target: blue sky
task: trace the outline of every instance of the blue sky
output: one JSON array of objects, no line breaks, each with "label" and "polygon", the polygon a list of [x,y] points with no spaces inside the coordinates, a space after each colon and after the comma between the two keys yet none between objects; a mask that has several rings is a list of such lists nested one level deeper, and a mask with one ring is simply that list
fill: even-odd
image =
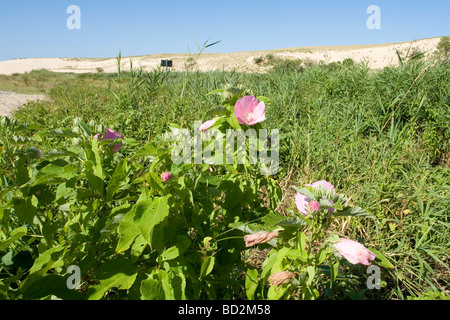
[{"label": "blue sky", "polygon": [[[120,49],[123,56],[168,53],[198,52],[194,38],[201,42],[222,40],[218,45],[208,48],[206,52],[231,52],[325,45],[373,44],[399,42],[439,36],[450,35],[450,0],[407,0],[343,0],[339,1],[269,0],[178,0],[170,1],[148,0],[69,0],[0,0],[0,61],[16,58],[57,57],[116,57]],[[70,5],[77,5],[81,12],[81,30],[69,30],[65,24],[70,15],[66,11]],[[365,24],[370,15],[366,11],[371,4],[381,8],[381,29],[369,30]]]}]

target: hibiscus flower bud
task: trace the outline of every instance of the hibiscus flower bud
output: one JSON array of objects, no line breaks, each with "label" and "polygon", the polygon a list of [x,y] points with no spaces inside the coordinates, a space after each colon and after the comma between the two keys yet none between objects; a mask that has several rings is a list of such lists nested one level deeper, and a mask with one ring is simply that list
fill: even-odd
[{"label": "hibiscus flower bud", "polygon": [[173,177],[171,173],[169,172],[165,172],[161,174],[161,180],[164,181],[170,181]]},{"label": "hibiscus flower bud", "polygon": [[284,284],[290,282],[293,278],[297,276],[298,274],[297,272],[281,271],[273,274],[269,276],[268,281],[271,286],[277,286],[277,291]]},{"label": "hibiscus flower bud", "polygon": [[315,211],[320,211],[320,203],[316,201],[311,201],[308,205],[310,209],[311,213]]},{"label": "hibiscus flower bud", "polygon": [[215,124],[216,120],[212,119],[214,120],[209,120],[205,122],[199,127],[199,131],[204,132],[208,130],[209,128]]},{"label": "hibiscus flower bud", "polygon": [[29,148],[28,151],[31,155],[33,157],[37,159],[40,159],[42,155],[42,153],[40,149],[33,148]]},{"label": "hibiscus flower bud", "polygon": [[279,231],[275,231],[269,232],[262,231],[249,235],[244,236],[244,240],[247,248],[261,243],[265,243],[271,240],[279,235]]}]

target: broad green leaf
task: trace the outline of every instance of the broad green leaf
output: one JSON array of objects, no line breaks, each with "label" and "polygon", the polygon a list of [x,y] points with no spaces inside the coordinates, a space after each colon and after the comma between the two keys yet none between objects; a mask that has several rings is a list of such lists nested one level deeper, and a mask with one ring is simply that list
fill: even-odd
[{"label": "broad green leaf", "polygon": [[315,256],[316,260],[316,264],[319,265],[323,263],[327,257],[329,251],[327,246],[323,246],[316,254]]},{"label": "broad green leaf", "polygon": [[241,127],[239,122],[234,114],[230,114],[228,118],[228,121],[230,125],[231,125],[233,129],[237,130],[241,130]]},{"label": "broad green leaf", "polygon": [[20,290],[24,292],[35,282],[40,280],[50,269],[60,267],[64,265],[63,258],[65,247],[55,247],[45,251],[38,256],[33,265],[29,271],[29,274],[26,279],[22,282],[20,286]]},{"label": "broad green leaf", "polygon": [[378,251],[374,249],[370,249],[371,253],[372,252],[376,255],[376,259],[375,260],[378,264],[380,266],[385,268],[389,268],[391,269],[396,267],[382,254]]},{"label": "broad green leaf", "polygon": [[159,278],[165,295],[164,300],[175,300],[175,296],[174,289],[171,283],[171,280],[167,271],[160,269],[159,269],[157,273],[158,278]]},{"label": "broad green leaf", "polygon": [[369,213],[363,209],[359,207],[353,207],[351,208],[345,208],[344,211],[334,213],[335,216],[348,216],[363,217],[368,218],[375,219],[374,216]]},{"label": "broad green leaf", "polygon": [[161,182],[161,177],[156,174],[157,173],[151,172],[149,174],[149,179],[148,181],[151,187],[157,192],[161,194],[163,194],[165,189],[165,187],[162,181]]},{"label": "broad green leaf", "polygon": [[256,290],[258,286],[258,269],[248,268],[246,274],[245,285],[246,291],[246,295],[249,300],[254,300],[254,295]]},{"label": "broad green leaf", "polygon": [[286,220],[286,216],[281,215],[274,212],[270,212],[261,219],[266,227],[269,228],[276,225],[280,222]]},{"label": "broad green leaf", "polygon": [[316,272],[315,266],[307,266],[306,270],[307,270],[308,275],[307,286],[309,286],[313,283],[312,282],[314,279]]},{"label": "broad green leaf", "polygon": [[210,272],[211,273],[214,267],[215,262],[215,258],[211,256],[207,256],[204,260],[201,267],[200,274],[200,278],[207,276]]},{"label": "broad green leaf", "polygon": [[297,186],[292,186],[292,188],[301,194],[312,200],[316,200],[316,199],[313,193],[306,187],[300,188],[295,187]]},{"label": "broad green leaf", "polygon": [[17,215],[22,222],[30,224],[34,224],[33,223],[34,218],[37,213],[37,204],[38,202],[36,196],[31,196],[33,197],[29,197],[22,199],[15,199],[14,202],[14,208]]},{"label": "broad green leaf", "polygon": [[116,252],[119,253],[128,249],[131,245],[136,237],[140,234],[140,230],[136,225],[133,220],[134,215],[134,211],[133,209],[125,215],[120,223],[118,230],[119,237],[119,241],[116,248]]},{"label": "broad green leaf", "polygon": [[59,129],[50,129],[46,130],[36,133],[36,135],[44,136],[45,135],[52,135],[64,137],[77,137],[80,135],[70,130],[63,129],[57,128]]},{"label": "broad green leaf", "polygon": [[95,271],[94,279],[98,280],[99,284],[90,287],[87,294],[89,300],[100,300],[111,288],[128,289],[133,285],[137,275],[137,270],[136,266],[132,265],[130,261],[121,256],[117,256],[112,260],[106,262]]},{"label": "broad green leaf", "polygon": [[167,201],[169,196],[165,196],[147,200],[143,200],[135,205],[133,213],[133,220],[134,224],[138,227],[142,235],[146,240],[149,245],[151,245],[151,235],[153,228],[165,218],[169,214],[169,210]]},{"label": "broad green leaf", "polygon": [[[52,183],[57,183],[61,182],[65,180],[61,175],[65,172],[64,170],[64,166],[62,166],[51,163],[43,168],[37,173],[32,182],[31,186],[36,186],[36,185]],[[61,178],[57,180],[54,179],[57,178]]]},{"label": "broad green leaf", "polygon": [[308,255],[306,251],[298,249],[291,249],[287,254],[286,256],[290,259],[293,260],[299,260],[303,262],[306,262],[308,257]]},{"label": "broad green leaf", "polygon": [[158,281],[154,279],[152,279],[142,280],[140,289],[141,295],[141,299],[144,300],[162,300],[163,298],[160,291],[162,290]]},{"label": "broad green leaf", "polygon": [[286,219],[277,222],[277,225],[282,227],[285,228],[297,228],[308,225],[307,224],[306,221],[298,217],[294,217]]},{"label": "broad green leaf", "polygon": [[118,164],[109,182],[106,191],[107,189],[107,197],[108,201],[111,201],[114,195],[119,189],[122,183],[126,180],[127,176],[127,159],[125,158]]},{"label": "broad green leaf", "polygon": [[268,197],[270,201],[269,208],[273,210],[275,210],[278,206],[282,199],[283,195],[283,193],[277,181],[273,179],[269,178],[263,182],[263,184],[266,188],[268,194],[267,197]]},{"label": "broad green leaf", "polygon": [[152,143],[148,143],[137,151],[133,156],[131,159],[135,159],[150,156],[157,156],[158,154],[158,148]]},{"label": "broad green leaf", "polygon": [[10,245],[12,243],[24,236],[27,232],[27,227],[25,226],[14,229],[14,230],[11,231],[10,236],[9,238],[4,241],[1,241],[0,244],[0,251],[4,249]]},{"label": "broad green leaf", "polygon": [[86,167],[86,175],[89,181],[95,189],[99,192],[101,196],[103,196],[104,190],[104,178],[101,159],[99,152],[98,145],[98,140],[94,138],[90,141],[92,142],[90,150],[86,150],[86,156],[88,160],[84,161],[85,169]]},{"label": "broad green leaf", "polygon": [[276,251],[272,252],[274,253],[269,253],[264,262],[263,263],[263,269],[261,275],[261,279],[265,279],[270,273],[271,270],[273,266],[277,260],[278,256],[278,252]]},{"label": "broad green leaf", "polygon": [[57,150],[55,149],[48,151],[41,155],[40,161],[44,161],[47,160],[47,161],[59,158],[67,157],[71,157],[78,158],[78,155],[75,153],[70,151],[64,150]]},{"label": "broad green leaf", "polygon": [[49,269],[59,267],[63,265],[62,257],[65,249],[65,247],[59,246],[61,247],[56,247],[49,249],[42,253],[38,257],[30,270],[30,274],[35,273],[41,275],[45,274]]},{"label": "broad green leaf", "polygon": [[138,235],[140,236],[137,236],[132,246],[131,251],[131,260],[133,263],[137,261],[146,247],[147,246],[147,242],[146,241],[142,235]]},{"label": "broad green leaf", "polygon": [[80,300],[84,298],[78,291],[69,289],[67,286],[67,278],[59,275],[52,274],[41,278],[35,281],[23,291],[23,300],[35,300],[44,298],[51,295],[55,296],[60,299],[67,300]]},{"label": "broad green leaf", "polygon": [[161,256],[164,262],[165,261],[171,260],[176,258],[187,250],[191,244],[191,242],[189,238],[185,236],[179,236],[178,239],[177,243],[175,246],[171,247],[163,252]]},{"label": "broad green leaf", "polygon": [[100,194],[102,196],[103,196],[104,190],[104,182],[102,173],[97,170],[94,166],[94,164],[90,161],[84,161],[84,163],[86,170],[86,176],[93,189],[97,190]]}]

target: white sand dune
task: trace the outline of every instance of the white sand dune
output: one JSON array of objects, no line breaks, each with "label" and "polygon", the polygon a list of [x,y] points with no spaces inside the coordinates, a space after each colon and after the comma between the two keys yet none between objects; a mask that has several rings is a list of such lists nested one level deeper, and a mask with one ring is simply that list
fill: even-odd
[{"label": "white sand dune", "polygon": [[[194,70],[204,71],[219,70],[233,70],[247,72],[264,72],[268,68],[255,63],[253,59],[270,54],[280,58],[293,59],[315,62],[324,61],[328,63],[342,61],[347,58],[351,58],[356,62],[366,62],[371,69],[381,69],[387,66],[398,64],[397,50],[405,54],[410,50],[414,49],[426,52],[426,56],[431,56],[435,51],[440,38],[431,38],[407,42],[390,44],[341,46],[310,47],[228,53],[203,53],[198,59],[193,67]],[[55,72],[91,73],[100,72],[117,72],[117,58],[33,58],[31,59],[18,59],[6,61],[0,61],[0,74],[9,75],[16,73],[25,73],[34,70],[46,69]],[[121,59],[121,68],[124,72],[129,70],[131,60],[134,68],[141,66],[146,72],[159,67],[162,59],[172,59],[174,65],[171,71],[184,71],[190,58],[196,58],[196,54],[156,54],[147,56],[125,57]],[[0,115],[10,115],[12,111],[31,100],[45,99],[43,95],[27,95],[0,91]]]},{"label": "white sand dune", "polygon": [[[310,47],[228,53],[203,53],[199,58],[195,66],[195,70],[205,71],[216,70],[232,70],[248,72],[264,71],[265,68],[254,63],[254,58],[270,54],[289,59],[300,59],[315,62],[321,61],[330,62],[341,61],[349,57],[357,62],[366,61],[371,69],[381,69],[390,65],[398,64],[397,50],[404,53],[411,49],[416,48],[427,55],[433,54],[440,39],[440,37],[400,43],[369,45],[339,46]],[[14,73],[25,73],[33,70],[46,69],[55,72],[94,73],[95,72],[117,72],[117,58],[107,58],[103,59],[93,58],[33,58],[31,59],[19,59],[4,61],[0,61],[0,74],[10,75]],[[145,71],[158,68],[162,59],[172,59],[174,64],[172,71],[185,71],[186,62],[189,58],[197,56],[194,54],[156,54],[147,56],[123,57],[121,61],[121,68],[125,71],[129,70],[131,60],[134,67],[142,67]]]}]

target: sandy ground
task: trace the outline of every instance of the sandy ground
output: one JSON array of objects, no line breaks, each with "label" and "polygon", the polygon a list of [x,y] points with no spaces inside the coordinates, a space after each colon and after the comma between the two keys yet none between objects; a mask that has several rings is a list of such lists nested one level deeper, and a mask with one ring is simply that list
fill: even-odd
[{"label": "sandy ground", "polygon": [[[357,62],[366,62],[371,69],[381,69],[387,66],[398,64],[397,49],[404,54],[410,50],[414,49],[426,52],[426,56],[431,56],[435,51],[440,38],[438,37],[407,42],[390,44],[342,46],[309,47],[229,53],[203,53],[189,70],[209,71],[214,70],[232,70],[244,72],[264,72],[268,67],[256,64],[253,60],[258,57],[263,57],[268,54],[287,59],[300,59],[313,62],[323,61],[327,63],[339,61],[350,58]],[[117,72],[117,58],[34,58],[32,59],[17,59],[6,61],[0,61],[0,74],[9,75],[16,73],[25,73],[33,70],[46,69],[55,72],[90,73],[101,72]],[[141,66],[144,70],[149,71],[159,67],[162,59],[169,59],[173,61],[172,71],[184,71],[189,63],[197,58],[197,54],[156,54],[147,56],[123,57],[121,61],[121,70],[129,71],[131,61],[134,69]],[[0,91],[0,115],[10,115],[11,111],[30,100],[45,99],[43,95],[26,95]]]},{"label": "sandy ground", "polygon": [[[264,71],[264,68],[254,63],[254,58],[272,54],[279,57],[290,59],[300,59],[315,62],[323,61],[328,62],[341,61],[347,58],[351,58],[357,62],[366,61],[371,69],[381,69],[390,65],[398,64],[398,60],[396,50],[406,53],[410,48],[416,48],[430,55],[435,51],[440,38],[432,38],[393,44],[342,46],[314,47],[292,48],[272,50],[228,53],[204,53],[198,58],[193,70],[207,71],[212,70],[233,70],[247,72],[255,72]],[[117,58],[107,58],[103,59],[95,58],[37,58],[35,59],[18,59],[6,61],[0,61],[0,74],[10,75],[14,73],[24,73],[32,70],[45,69],[55,72],[72,72],[76,73],[105,72],[117,72]],[[121,61],[121,67],[123,71],[129,71],[131,60],[134,68],[141,67],[145,70],[151,70],[159,67],[162,59],[172,59],[174,66],[171,71],[185,71],[188,58],[195,58],[196,54],[156,54],[145,56],[123,57]]]},{"label": "sandy ground", "polygon": [[0,116],[10,116],[12,111],[18,108],[24,104],[31,100],[41,100],[46,98],[45,95],[36,95],[20,94],[12,92],[0,91]]}]

